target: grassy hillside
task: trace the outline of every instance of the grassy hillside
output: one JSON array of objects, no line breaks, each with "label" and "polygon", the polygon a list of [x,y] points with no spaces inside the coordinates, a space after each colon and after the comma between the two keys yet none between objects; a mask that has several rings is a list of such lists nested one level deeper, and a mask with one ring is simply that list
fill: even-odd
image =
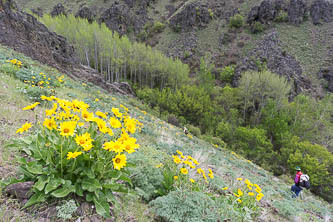
[{"label": "grassy hillside", "polygon": [[[236,221],[243,217],[237,210],[243,207],[235,201],[231,205],[227,202],[218,202],[218,200],[225,200],[233,197],[232,191],[237,190],[241,183],[236,178],[245,178],[261,186],[264,197],[258,204],[260,213],[256,220],[271,221],[330,221],[333,211],[333,207],[304,190],[303,200],[291,198],[290,186],[293,182],[291,178],[278,178],[235,153],[221,147],[215,146],[195,137],[183,135],[182,129],[173,126],[155,117],[153,111],[139,101],[120,95],[110,94],[95,86],[65,77],[63,84],[55,88],[55,94],[58,98],[82,100],[89,104],[94,111],[100,110],[106,112],[110,111],[112,107],[118,107],[122,104],[129,108],[131,116],[136,118],[142,122],[144,126],[141,133],[135,136],[141,146],[138,152],[132,155],[131,160],[138,165],[131,172],[134,179],[146,178],[145,183],[152,184],[154,179],[152,173],[160,174],[163,167],[158,168],[161,163],[165,165],[172,160],[170,155],[176,154],[176,150],[180,150],[186,155],[190,155],[198,160],[203,169],[211,168],[215,176],[208,184],[203,184],[200,192],[216,201],[215,204],[220,206],[219,211],[223,219],[230,219]],[[6,60],[15,58],[20,60],[26,68],[35,72],[42,72],[51,78],[61,77],[61,72],[38,63],[11,50],[1,47],[0,52],[0,120],[1,124],[0,143],[0,179],[15,175],[18,164],[14,158],[22,155],[22,151],[5,146],[12,140],[21,137],[14,133],[25,121],[34,121],[35,115],[30,111],[23,111],[22,108],[33,102],[31,94],[27,95],[30,86],[15,78],[8,68],[5,68]],[[143,221],[154,221],[154,215],[151,206],[147,201],[142,200],[146,198],[137,182],[129,194],[121,194],[116,197],[121,206],[113,209],[113,216],[118,221],[132,220]],[[12,221],[12,217],[20,221],[35,221],[41,212],[55,206],[63,205],[63,200],[53,200],[25,210],[20,209],[20,203],[13,199],[7,197],[2,193],[0,199],[0,215],[6,221]],[[43,105],[37,109],[37,115],[41,117],[47,107]],[[187,181],[186,186],[194,189],[192,184]],[[227,187],[232,192],[222,191],[223,187]],[[191,174],[195,179],[200,181],[196,175]],[[185,187],[176,187],[177,191]],[[85,214],[81,219],[90,216]],[[73,220],[79,217],[73,215]]]}]

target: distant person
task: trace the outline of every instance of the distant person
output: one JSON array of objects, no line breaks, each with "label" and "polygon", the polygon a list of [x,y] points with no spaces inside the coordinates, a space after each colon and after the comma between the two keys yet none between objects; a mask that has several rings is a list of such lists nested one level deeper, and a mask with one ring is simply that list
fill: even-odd
[{"label": "distant person", "polygon": [[295,193],[291,196],[294,198],[295,198],[299,195],[302,190],[301,186],[300,185],[301,176],[304,174],[301,172],[301,168],[300,167],[296,167],[296,175],[294,180],[295,184],[291,186],[291,191],[292,191]]},{"label": "distant person", "polygon": [[187,136],[188,133],[188,130],[184,125],[184,132]]}]

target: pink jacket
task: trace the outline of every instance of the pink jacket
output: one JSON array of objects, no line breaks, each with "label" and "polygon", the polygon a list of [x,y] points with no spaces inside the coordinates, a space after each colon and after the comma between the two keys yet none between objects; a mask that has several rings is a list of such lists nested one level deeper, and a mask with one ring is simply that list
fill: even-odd
[{"label": "pink jacket", "polygon": [[294,181],[296,185],[299,185],[301,174],[302,176],[302,172],[301,171],[297,172],[294,180]]}]

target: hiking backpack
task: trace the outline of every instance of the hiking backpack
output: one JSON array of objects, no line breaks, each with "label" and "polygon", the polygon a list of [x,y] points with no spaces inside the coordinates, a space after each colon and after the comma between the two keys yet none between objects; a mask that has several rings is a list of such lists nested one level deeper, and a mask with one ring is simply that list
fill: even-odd
[{"label": "hiking backpack", "polygon": [[308,175],[307,174],[303,174],[302,176],[301,174],[300,181],[300,186],[305,188],[308,189],[310,188],[310,183],[309,179],[310,179]]}]

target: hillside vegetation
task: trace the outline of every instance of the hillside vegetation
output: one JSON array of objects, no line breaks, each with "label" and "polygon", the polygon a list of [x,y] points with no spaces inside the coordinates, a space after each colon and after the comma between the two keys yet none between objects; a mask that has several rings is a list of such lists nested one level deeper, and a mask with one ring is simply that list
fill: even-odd
[{"label": "hillside vegetation", "polygon": [[[116,195],[112,214],[119,222],[131,218],[140,221],[150,221],[159,216],[170,221],[188,221],[199,220],[216,221],[217,219],[248,220],[252,219],[257,220],[288,221],[292,219],[306,221],[319,220],[328,221],[332,212],[332,207],[304,190],[303,200],[291,198],[290,188],[291,180],[287,183],[233,152],[217,145],[212,145],[195,137],[184,135],[181,129],[166,123],[153,116],[154,112],[134,99],[116,95],[110,95],[95,86],[63,77],[55,70],[34,62],[28,58],[1,47],[1,89],[5,91],[1,95],[1,106],[4,110],[1,114],[1,120],[4,127],[1,136],[1,178],[9,178],[7,172],[14,172],[23,161],[15,162],[15,156],[25,156],[30,154],[24,146],[6,146],[10,140],[16,138],[16,144],[22,144],[34,138],[34,134],[39,132],[37,125],[22,136],[15,135],[16,130],[25,122],[34,122],[36,117],[42,122],[44,110],[51,108],[45,103],[37,106],[35,111],[23,111],[22,108],[38,100],[45,92],[42,87],[34,86],[28,79],[36,76],[41,72],[53,81],[52,92],[58,98],[83,100],[90,105],[89,111],[111,112],[112,107],[124,106],[128,108],[130,116],[139,120],[143,125],[142,131],[135,136],[140,148],[128,157],[129,162],[135,163],[136,167],[130,167],[128,172],[132,182],[126,185],[128,191]],[[0,213],[9,219],[20,216],[20,220],[35,220],[28,215],[32,213],[40,217],[42,210],[55,206],[64,207],[73,196],[72,194],[59,199],[53,197],[44,202],[23,211],[18,208],[18,204],[2,195]],[[187,167],[189,174],[183,174],[178,171],[171,155],[178,155],[180,150],[184,156],[190,155],[200,163],[200,168],[204,170],[208,178],[206,183],[204,178]],[[263,195],[260,202],[252,201],[243,184],[246,178],[248,183],[258,184]],[[8,63],[7,59],[15,59],[23,62],[21,68]],[[30,70],[22,77],[19,72],[26,69]],[[244,194],[239,198],[235,197],[241,193],[236,189],[241,189]],[[74,219],[79,217],[75,212],[70,216]],[[246,204],[249,210],[245,211],[242,204]],[[81,200],[74,198],[76,206]],[[171,213],[173,209],[179,211],[175,214]],[[208,169],[213,170],[208,177]],[[89,212],[81,217],[89,217]],[[179,176],[178,180],[174,179],[175,174]],[[201,211],[201,207],[210,211]],[[201,200],[196,203],[198,196]],[[192,183],[189,179],[196,180]],[[62,216],[58,211],[57,216]],[[190,212],[191,217],[186,216]],[[241,199],[243,203],[236,200]]]}]

